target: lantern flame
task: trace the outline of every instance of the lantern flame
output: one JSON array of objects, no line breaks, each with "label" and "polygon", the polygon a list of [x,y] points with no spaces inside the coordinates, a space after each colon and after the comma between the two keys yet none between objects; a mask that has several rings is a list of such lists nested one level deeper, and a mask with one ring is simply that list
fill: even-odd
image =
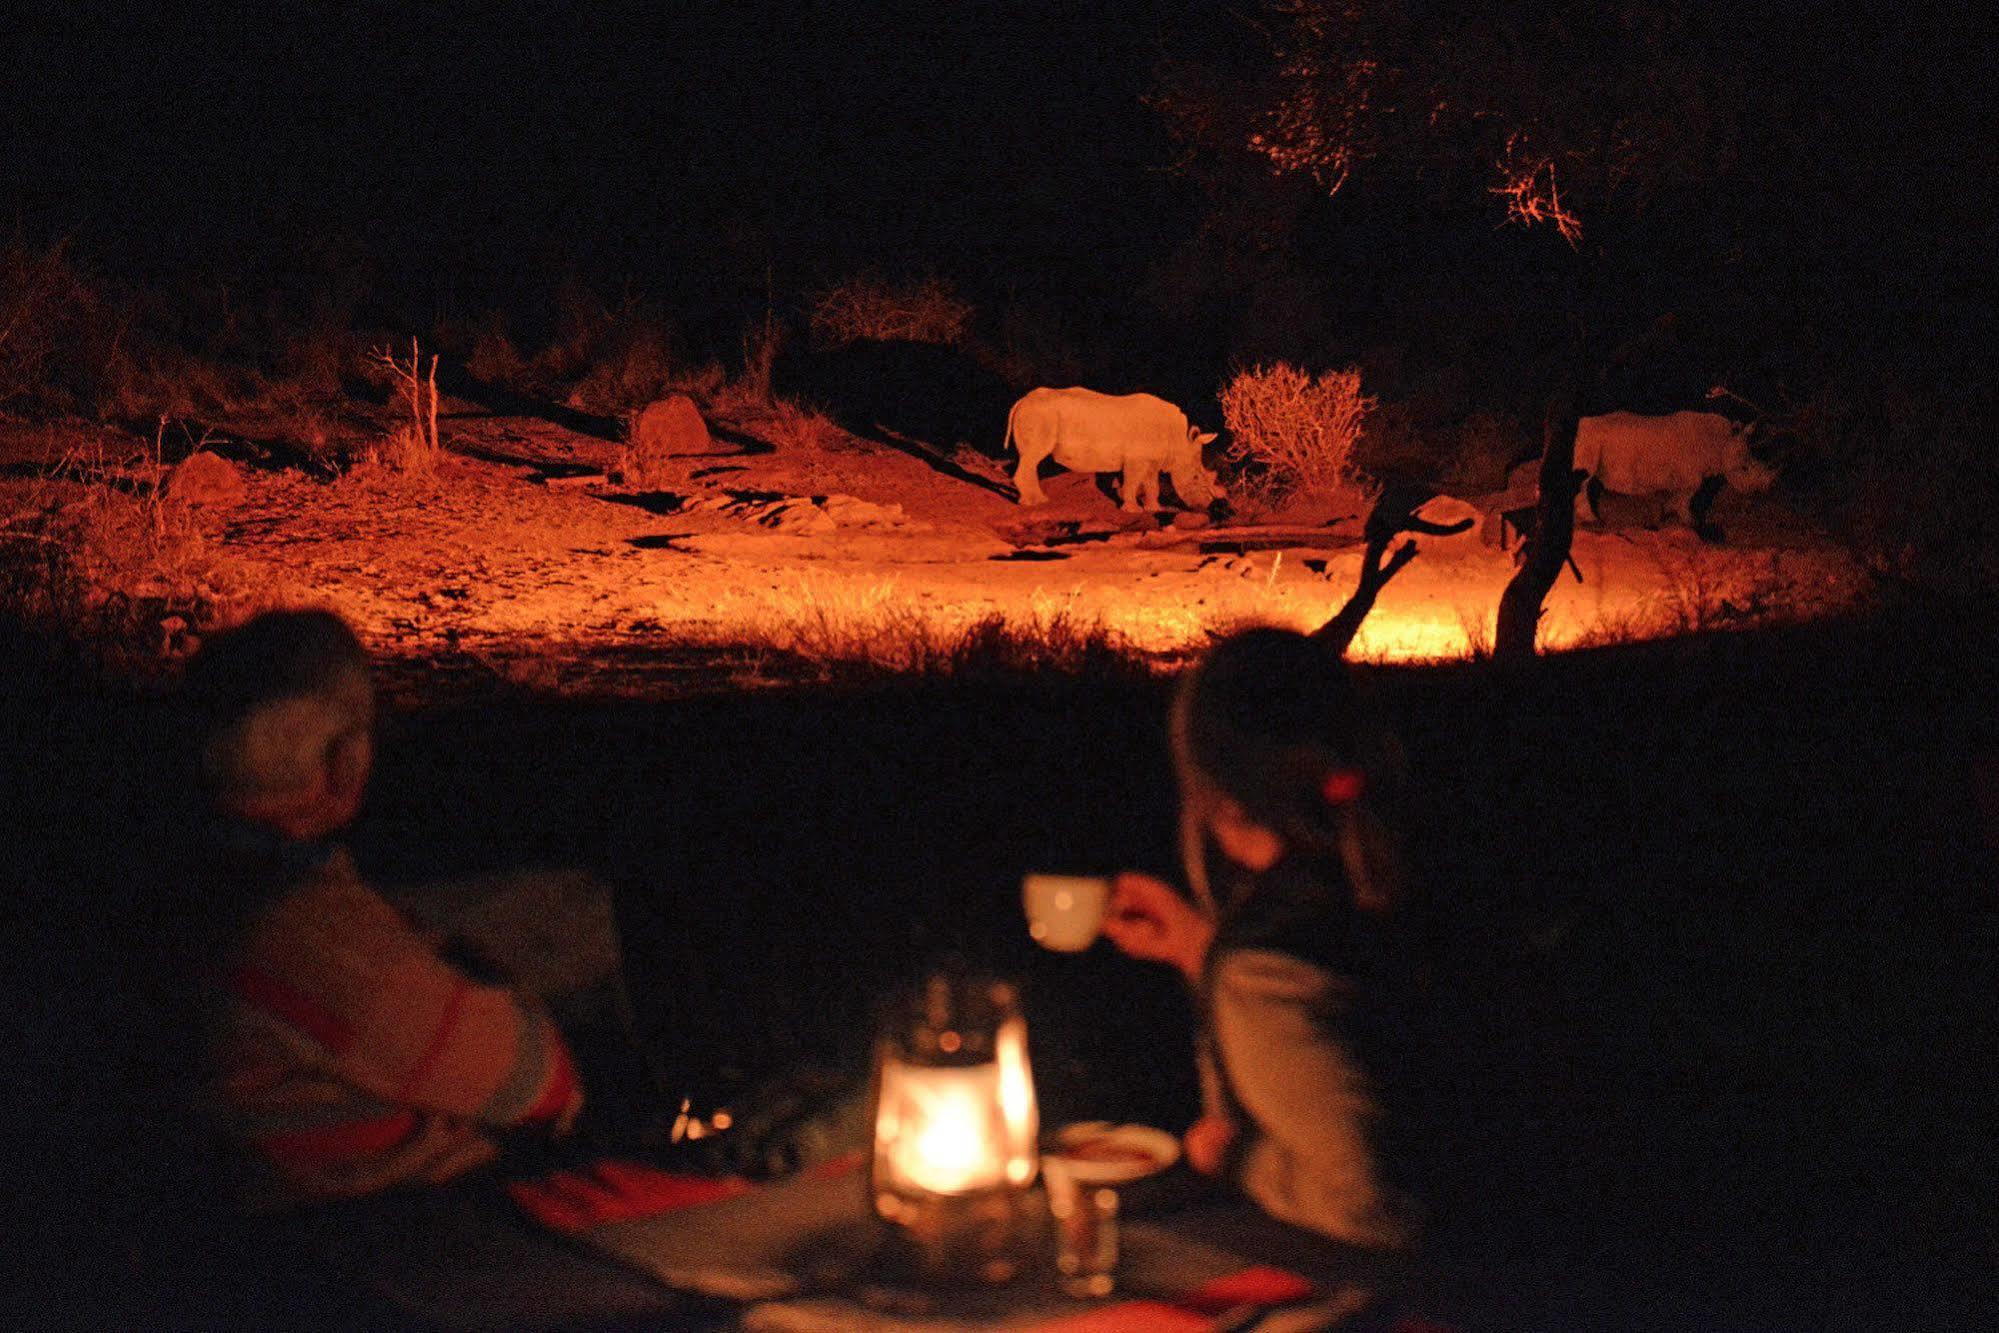
[{"label": "lantern flame", "polygon": [[882,1112],[878,1126],[878,1151],[884,1154],[889,1174],[913,1188],[938,1194],[960,1194],[997,1186],[1008,1178],[1007,1139],[1003,1126],[999,1069],[991,1064],[962,1068],[920,1068],[894,1063],[883,1069]]}]

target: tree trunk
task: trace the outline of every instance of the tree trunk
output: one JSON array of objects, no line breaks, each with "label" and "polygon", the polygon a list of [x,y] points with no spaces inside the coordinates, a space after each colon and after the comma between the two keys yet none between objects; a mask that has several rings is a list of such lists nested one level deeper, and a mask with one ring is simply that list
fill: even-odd
[{"label": "tree trunk", "polygon": [[1579,395],[1573,378],[1564,383],[1551,398],[1545,422],[1535,530],[1528,540],[1521,566],[1504,591],[1499,605],[1494,640],[1494,656],[1502,660],[1531,658],[1535,653],[1538,628],[1544,601],[1570,558],[1578,484],[1573,464],[1579,413]]}]

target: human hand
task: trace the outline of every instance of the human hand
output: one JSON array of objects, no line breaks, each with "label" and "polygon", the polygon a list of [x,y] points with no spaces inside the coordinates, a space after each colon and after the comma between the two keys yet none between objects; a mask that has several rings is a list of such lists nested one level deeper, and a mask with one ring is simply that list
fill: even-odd
[{"label": "human hand", "polygon": [[1182,1138],[1186,1159],[1190,1167],[1204,1175],[1218,1175],[1236,1131],[1232,1122],[1222,1115],[1206,1114],[1190,1126]]},{"label": "human hand", "polygon": [[574,1130],[585,1103],[584,1091],[579,1081],[572,1088],[568,1099],[551,1124],[551,1133],[558,1138],[566,1137]]},{"label": "human hand", "polygon": [[1192,983],[1198,982],[1215,927],[1205,914],[1165,881],[1137,872],[1124,872],[1114,877],[1104,932],[1116,947],[1131,957],[1173,965]]}]

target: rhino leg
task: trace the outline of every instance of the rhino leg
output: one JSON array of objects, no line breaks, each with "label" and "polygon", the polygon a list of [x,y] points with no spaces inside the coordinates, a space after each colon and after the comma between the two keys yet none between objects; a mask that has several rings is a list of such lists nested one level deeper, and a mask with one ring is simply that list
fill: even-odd
[{"label": "rhino leg", "polygon": [[1159,504],[1159,474],[1157,468],[1139,467],[1135,468],[1128,464],[1124,471],[1121,493],[1122,497],[1122,509],[1127,512],[1139,512],[1148,508],[1157,508]]},{"label": "rhino leg", "polygon": [[1574,504],[1574,519],[1577,524],[1594,523],[1601,521],[1600,498],[1606,488],[1597,477],[1592,476],[1577,488]]},{"label": "rhino leg", "polygon": [[1028,506],[1046,503],[1047,499],[1039,484],[1038,471],[1042,456],[1030,457],[1027,451],[1023,448],[1014,478],[1021,506]]}]

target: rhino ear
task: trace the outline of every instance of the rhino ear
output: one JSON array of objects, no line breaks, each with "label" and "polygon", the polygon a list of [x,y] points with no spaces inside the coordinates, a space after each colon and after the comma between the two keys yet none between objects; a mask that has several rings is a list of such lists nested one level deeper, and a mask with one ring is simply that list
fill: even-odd
[{"label": "rhino ear", "polygon": [[1218,438],[1218,434],[1214,432],[1194,432],[1192,442],[1196,447],[1204,447]]}]

